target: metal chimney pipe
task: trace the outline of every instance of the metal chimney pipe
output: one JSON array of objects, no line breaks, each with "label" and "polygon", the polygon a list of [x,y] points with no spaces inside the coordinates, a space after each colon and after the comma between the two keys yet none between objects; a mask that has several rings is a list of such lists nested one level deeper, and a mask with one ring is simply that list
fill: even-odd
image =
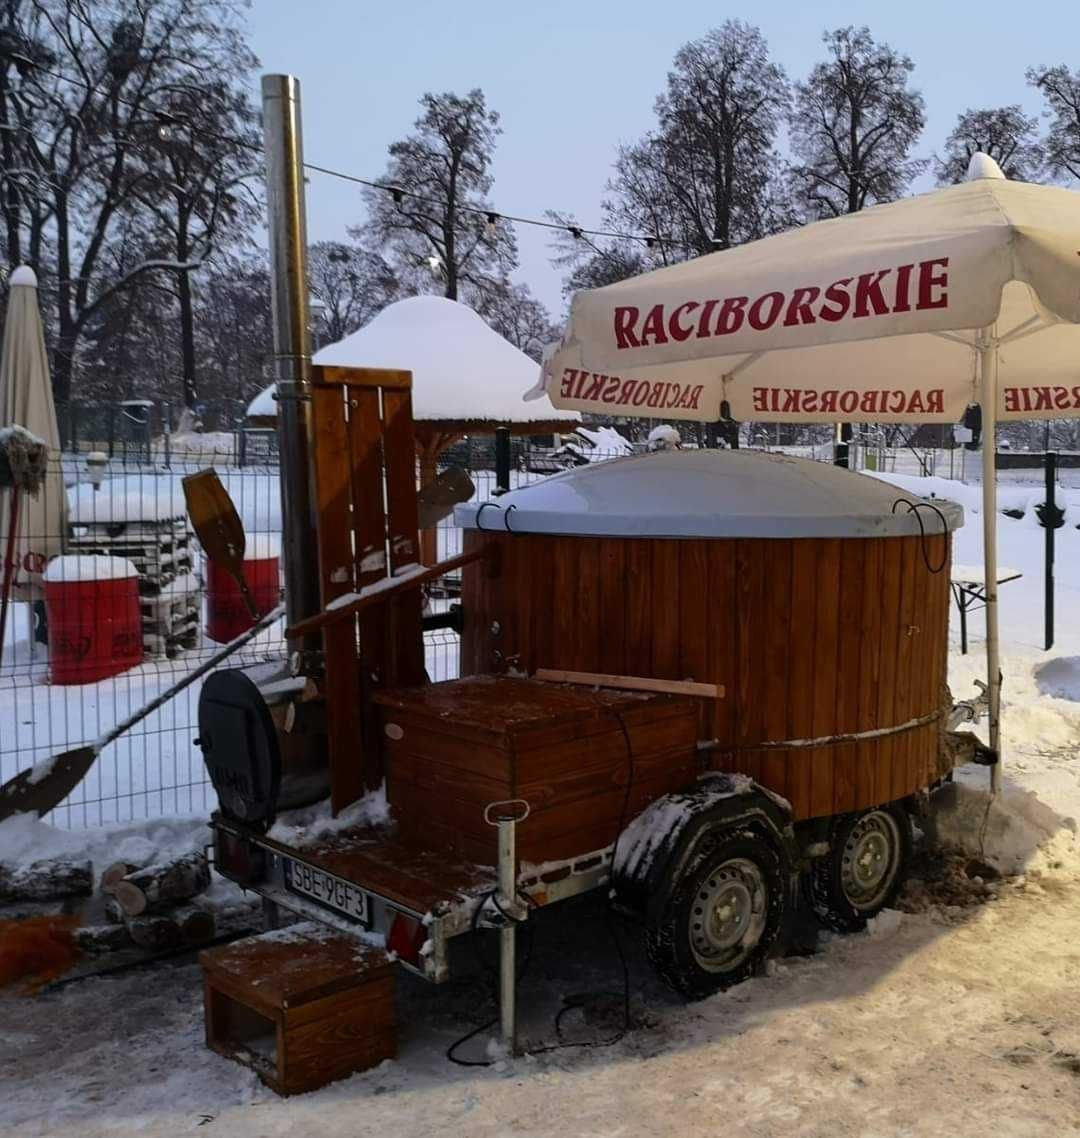
[{"label": "metal chimney pipe", "polygon": [[[318,513],[312,474],[313,429],[310,394],[311,360],[306,220],[299,80],[292,76],[275,74],[262,76],[263,131],[266,166],[275,369],[276,373],[286,611],[289,625],[320,611],[320,589],[314,538]],[[293,648],[318,649],[319,634],[314,632]]]}]

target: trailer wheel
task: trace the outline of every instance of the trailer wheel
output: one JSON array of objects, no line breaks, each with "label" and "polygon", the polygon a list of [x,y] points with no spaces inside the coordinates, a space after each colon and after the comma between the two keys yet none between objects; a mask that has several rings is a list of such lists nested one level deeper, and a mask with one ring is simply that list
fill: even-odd
[{"label": "trailer wheel", "polygon": [[740,982],[753,974],[777,938],[783,921],[786,897],[784,856],[768,841],[752,829],[720,830],[704,837],[682,873],[661,913],[646,927],[646,951],[655,970],[666,983],[689,999],[699,999]]},{"label": "trailer wheel", "polygon": [[839,932],[856,932],[865,928],[867,921],[892,903],[905,879],[911,852],[911,825],[906,810],[897,803],[837,818],[833,823],[829,853],[811,864],[806,881],[811,905],[819,920],[827,927]]}]

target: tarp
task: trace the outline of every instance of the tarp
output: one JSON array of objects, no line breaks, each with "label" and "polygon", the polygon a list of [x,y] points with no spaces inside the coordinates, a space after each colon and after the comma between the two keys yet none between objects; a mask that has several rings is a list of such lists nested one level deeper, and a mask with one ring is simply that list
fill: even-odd
[{"label": "tarp", "polygon": [[713,421],[724,411],[737,421],[958,422],[966,406],[979,400],[979,331],[996,325],[999,417],[1007,420],[1080,416],[1080,192],[1005,180],[993,160],[977,154],[965,183],[807,226],[575,296],[562,346],[545,363],[543,385],[555,406],[618,415]]},{"label": "tarp", "polygon": [[[37,497],[22,494],[19,507],[18,532],[14,555],[16,566],[13,596],[20,600],[38,599],[42,594],[41,577],[48,559],[62,553],[67,524],[67,503],[60,460],[60,441],[38,302],[36,277],[29,267],[20,267],[12,272],[0,363],[0,427],[21,425],[49,445],[49,472]],[[10,491],[0,491],[0,550],[5,550],[9,525]]]}]

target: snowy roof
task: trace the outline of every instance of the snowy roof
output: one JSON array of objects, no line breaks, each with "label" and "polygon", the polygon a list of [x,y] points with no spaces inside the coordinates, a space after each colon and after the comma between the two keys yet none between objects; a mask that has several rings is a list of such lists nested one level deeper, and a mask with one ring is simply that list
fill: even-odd
[{"label": "snowy roof", "polygon": [[[874,537],[919,534],[919,519],[902,505],[893,513],[896,500],[923,501],[878,480],[827,464],[780,454],[738,450],[680,450],[637,455],[576,468],[506,494],[489,503],[470,503],[456,507],[456,519],[464,527],[520,532],[641,537]],[[936,499],[932,505],[943,513],[950,530],[963,524],[962,507]],[[941,520],[930,507],[920,511],[927,534],[941,532]]]},{"label": "snowy roof", "polygon": [[[344,339],[321,349],[313,358],[319,365],[404,369],[413,372],[413,415],[417,421],[493,421],[499,424],[580,420],[578,412],[557,411],[547,398],[526,403],[522,396],[535,384],[540,366],[490,327],[476,312],[464,305],[442,297],[420,296],[399,300],[381,311],[370,323]],[[248,417],[277,417],[273,384],[258,395],[247,408]]]},{"label": "snowy roof", "polygon": [[74,523],[106,523],[148,521],[162,521],[186,516],[187,508],[182,489],[175,481],[129,475],[104,481],[98,491],[89,483],[80,483],[69,490],[70,520]]}]

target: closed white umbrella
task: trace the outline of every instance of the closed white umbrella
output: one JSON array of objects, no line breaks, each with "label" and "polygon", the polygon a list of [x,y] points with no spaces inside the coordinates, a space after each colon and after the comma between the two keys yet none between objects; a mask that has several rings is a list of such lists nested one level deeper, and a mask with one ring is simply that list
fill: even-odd
[{"label": "closed white umbrella", "polygon": [[[12,271],[0,364],[0,427],[19,425],[47,444],[49,451],[48,473],[37,496],[23,495],[19,506],[14,554],[14,597],[20,600],[35,600],[43,595],[42,574],[49,559],[62,552],[67,526],[67,504],[60,461],[60,441],[38,301],[36,276],[30,268],[23,266]],[[6,550],[10,527],[10,494],[0,497],[0,550]]]},{"label": "closed white umbrella", "polygon": [[[723,416],[754,421],[957,422],[968,404],[981,400],[983,411],[987,650],[991,749],[999,752],[999,680],[996,569],[995,427],[998,419],[1080,417],[1080,192],[1007,181],[994,161],[980,153],[972,159],[967,182],[792,231],[575,296],[563,344],[546,361],[540,386],[556,406],[613,414],[711,421]],[[993,768],[993,786],[1000,787],[999,764]]]}]

